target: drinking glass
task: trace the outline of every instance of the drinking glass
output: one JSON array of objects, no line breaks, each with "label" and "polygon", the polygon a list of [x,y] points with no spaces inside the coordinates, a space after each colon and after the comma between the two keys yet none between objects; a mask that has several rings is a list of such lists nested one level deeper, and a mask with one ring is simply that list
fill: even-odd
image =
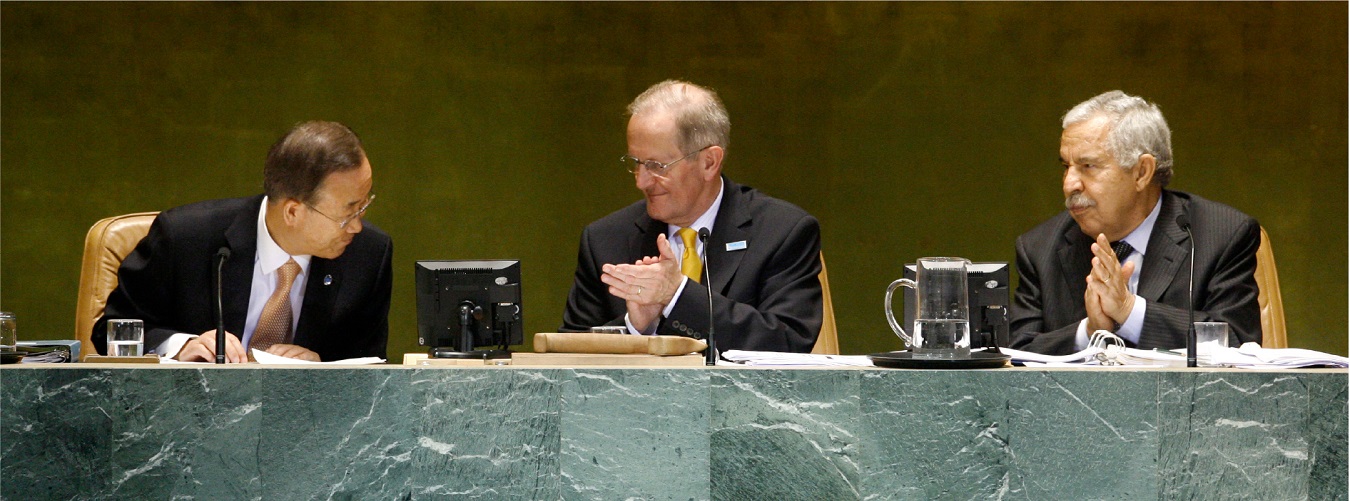
[{"label": "drinking glass", "polygon": [[143,343],[144,339],[143,322],[137,319],[112,319],[107,322],[107,343],[109,356],[124,357],[137,357],[143,355]]},{"label": "drinking glass", "polygon": [[17,338],[16,319],[13,313],[5,312],[0,312],[0,351],[7,352],[16,352]]},{"label": "drinking glass", "polygon": [[1197,360],[1197,364],[1201,366],[1216,366],[1212,361],[1212,357],[1215,351],[1229,346],[1229,338],[1228,334],[1229,326],[1226,322],[1195,322]]}]

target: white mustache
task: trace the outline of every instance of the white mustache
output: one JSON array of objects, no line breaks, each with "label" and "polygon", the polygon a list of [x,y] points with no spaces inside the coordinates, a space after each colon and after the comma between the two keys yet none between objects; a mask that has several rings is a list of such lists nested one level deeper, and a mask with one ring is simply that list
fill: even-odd
[{"label": "white mustache", "polygon": [[1075,192],[1065,199],[1065,203],[1064,204],[1067,209],[1091,208],[1096,206],[1096,202],[1092,199],[1081,192]]}]

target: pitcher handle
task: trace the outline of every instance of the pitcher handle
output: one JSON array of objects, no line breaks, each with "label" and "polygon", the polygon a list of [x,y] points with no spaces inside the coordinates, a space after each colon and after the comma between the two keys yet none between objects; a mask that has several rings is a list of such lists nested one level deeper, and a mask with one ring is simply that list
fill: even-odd
[{"label": "pitcher handle", "polygon": [[912,344],[912,338],[895,319],[892,308],[893,293],[896,288],[902,286],[917,290],[917,285],[915,281],[908,279],[902,278],[896,280],[890,284],[886,292],[885,299],[885,312],[888,322],[894,333],[904,341],[907,347]]}]

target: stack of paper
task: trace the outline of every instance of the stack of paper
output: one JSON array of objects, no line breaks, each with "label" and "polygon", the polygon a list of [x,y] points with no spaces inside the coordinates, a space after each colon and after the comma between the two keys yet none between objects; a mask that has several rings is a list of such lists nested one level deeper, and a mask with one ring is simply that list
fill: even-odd
[{"label": "stack of paper", "polygon": [[[1011,356],[1014,363],[1032,367],[1113,366],[1134,367],[1146,366],[1157,367],[1186,367],[1185,349],[1169,350],[1143,350],[1108,344],[1105,348],[1092,347],[1070,355],[1053,356],[1005,348],[1000,350]],[[1249,369],[1284,369],[1317,366],[1350,367],[1350,358],[1304,349],[1273,349],[1261,348],[1258,344],[1249,342],[1238,348],[1225,348],[1215,347],[1208,350],[1215,365]]]},{"label": "stack of paper", "polygon": [[[315,362],[283,357],[271,354],[256,349],[250,350],[258,364],[305,365],[316,364],[339,365],[361,365],[382,364],[386,360],[378,357],[368,357],[347,359],[327,362]],[[210,361],[196,362],[183,362],[167,357],[160,357],[160,363],[167,364],[210,364],[215,363]]]},{"label": "stack of paper", "polygon": [[1212,355],[1215,363],[1248,369],[1272,369],[1309,367],[1313,366],[1350,367],[1350,358],[1304,349],[1289,348],[1281,349],[1269,349],[1260,347],[1257,343],[1248,342],[1237,348],[1219,348]]},{"label": "stack of paper", "polygon": [[[760,351],[729,350],[721,354],[723,358],[735,364],[753,366],[801,367],[806,366],[818,367],[823,366],[858,366],[869,367],[873,365],[870,359],[865,356],[857,355],[827,355],[788,353]],[[719,361],[719,365],[730,365],[725,361]]]}]

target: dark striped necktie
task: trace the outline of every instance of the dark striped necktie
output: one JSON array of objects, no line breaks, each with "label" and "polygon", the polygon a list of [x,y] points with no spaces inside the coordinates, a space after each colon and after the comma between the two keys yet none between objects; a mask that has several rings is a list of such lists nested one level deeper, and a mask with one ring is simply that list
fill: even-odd
[{"label": "dark striped necktie", "polygon": [[1116,256],[1118,261],[1123,262],[1134,250],[1132,246],[1127,242],[1122,240],[1112,243],[1111,246]]}]

